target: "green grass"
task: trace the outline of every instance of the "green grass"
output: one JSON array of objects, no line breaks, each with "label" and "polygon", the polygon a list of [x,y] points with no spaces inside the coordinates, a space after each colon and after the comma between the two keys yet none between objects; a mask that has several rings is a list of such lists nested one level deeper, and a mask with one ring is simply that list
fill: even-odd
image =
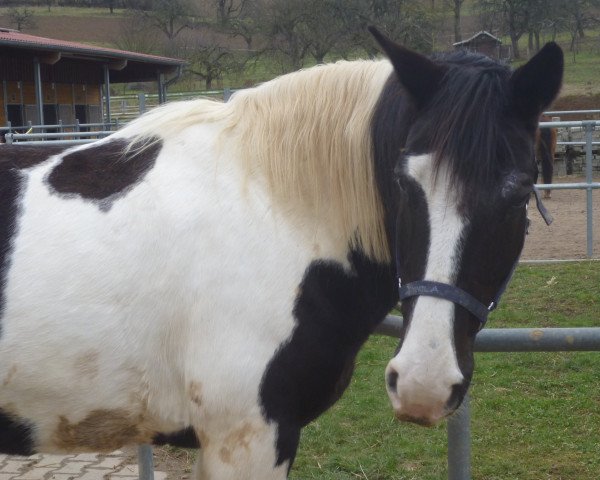
[{"label": "green grass", "polygon": [[[562,353],[481,353],[476,355],[476,367],[472,389],[472,462],[473,478],[490,480],[597,479],[600,465],[600,352]],[[340,402],[304,430],[297,459],[291,474],[293,480],[317,479],[334,480],[359,478],[373,480],[401,479],[438,480],[446,477],[446,425],[428,429],[395,421],[385,393],[383,375],[384,369],[396,346],[396,340],[377,336],[371,339],[360,354],[352,384]],[[574,264],[519,267],[499,309],[491,316],[488,328],[539,326],[600,326],[600,262],[582,262]]]}]

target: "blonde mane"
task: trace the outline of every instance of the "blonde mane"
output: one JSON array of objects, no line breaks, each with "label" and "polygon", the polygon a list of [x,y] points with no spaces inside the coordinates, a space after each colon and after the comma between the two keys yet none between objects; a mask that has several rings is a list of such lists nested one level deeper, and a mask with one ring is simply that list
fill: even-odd
[{"label": "blonde mane", "polygon": [[383,211],[375,179],[370,129],[372,115],[383,87],[392,70],[388,61],[352,61],[319,66],[285,75],[255,88],[239,91],[226,104],[205,100],[183,102],[176,107],[172,104],[155,110],[140,119],[134,130],[135,134],[170,136],[193,124],[218,121],[224,122],[223,141],[235,145],[248,173],[259,171],[266,176],[272,194],[281,205],[298,206],[311,215],[332,223],[353,246],[360,247],[370,256],[380,261],[389,261],[390,255],[384,224]]}]

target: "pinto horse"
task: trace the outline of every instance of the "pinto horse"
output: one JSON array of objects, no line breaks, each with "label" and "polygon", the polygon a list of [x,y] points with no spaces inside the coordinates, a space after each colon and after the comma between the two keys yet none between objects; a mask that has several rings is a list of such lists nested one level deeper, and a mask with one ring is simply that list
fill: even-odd
[{"label": "pinto horse", "polygon": [[336,402],[348,385],[357,351],[399,299],[398,280],[417,291],[401,295],[406,328],[402,346],[387,368],[387,389],[398,418],[426,424],[435,423],[458,407],[473,373],[473,340],[481,325],[481,315],[459,299],[440,298],[423,284],[435,282],[485,305],[496,299],[520,254],[526,230],[526,205],[534,185],[533,147],[539,114],[555,98],[562,79],[562,51],[551,42],[515,73],[485,57],[460,52],[430,59],[399,46],[372,29],[390,60],[341,62],[300,71],[238,93],[226,104],[203,100],[171,104],[154,110],[107,138],[67,149],[1,146],[0,452],[25,455],[41,452],[108,451],[129,443],[168,443],[200,446],[195,479],[285,480],[296,453],[301,429]]}]

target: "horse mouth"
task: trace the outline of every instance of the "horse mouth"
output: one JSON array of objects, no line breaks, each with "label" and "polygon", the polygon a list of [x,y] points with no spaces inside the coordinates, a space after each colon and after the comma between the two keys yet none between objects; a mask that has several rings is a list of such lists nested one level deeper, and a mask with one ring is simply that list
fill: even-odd
[{"label": "horse mouth", "polygon": [[443,417],[437,420],[433,420],[423,417],[414,417],[409,415],[403,414],[396,414],[396,417],[399,421],[413,423],[421,426],[428,427],[433,427],[438,424]]}]

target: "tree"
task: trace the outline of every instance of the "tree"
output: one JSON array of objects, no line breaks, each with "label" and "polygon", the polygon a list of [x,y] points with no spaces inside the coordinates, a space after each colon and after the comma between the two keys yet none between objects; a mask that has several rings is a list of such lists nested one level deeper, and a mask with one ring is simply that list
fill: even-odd
[{"label": "tree", "polygon": [[160,33],[157,29],[152,27],[146,18],[130,14],[122,24],[120,33],[115,43],[118,49],[150,54],[163,53],[161,41],[159,37]]},{"label": "tree", "polygon": [[571,50],[575,51],[578,40],[584,37],[586,29],[598,24],[598,19],[596,15],[600,0],[478,0],[478,5],[481,11],[485,12],[487,20],[494,19],[496,27],[510,36],[515,59],[521,57],[518,41],[524,34],[528,34],[528,47],[531,55],[540,48],[540,35],[543,30],[547,29],[552,31],[554,38],[559,30],[568,32],[571,38]]},{"label": "tree", "polygon": [[234,37],[242,37],[246,43],[247,50],[251,50],[254,38],[259,31],[257,20],[259,16],[258,11],[258,4],[256,0],[214,0],[216,9],[217,23],[220,30]]},{"label": "tree", "polygon": [[221,26],[225,26],[234,19],[238,18],[244,14],[255,2],[252,0],[213,0],[215,4],[217,13],[217,21]]},{"label": "tree", "polygon": [[461,18],[461,11],[464,0],[446,0],[446,2],[451,9],[453,13],[454,37],[454,42],[458,42],[462,41]]},{"label": "tree", "polygon": [[193,0],[126,0],[126,7],[135,15],[139,15],[147,20],[148,24],[162,32],[170,41],[175,40],[183,30],[195,28],[197,21],[197,14],[196,5]]},{"label": "tree", "polygon": [[342,56],[352,47],[352,33],[345,26],[345,13],[349,5],[343,0],[308,0],[304,3],[309,12],[299,26],[298,32],[307,46],[307,53],[313,57],[317,63],[324,63],[326,56],[331,53]]},{"label": "tree", "polygon": [[[363,21],[365,25],[370,24],[376,25],[390,36],[404,45],[427,54],[432,51],[433,43],[432,33],[438,29],[436,22],[437,18],[430,6],[425,2],[414,0],[371,0],[367,4],[363,14]],[[368,52],[375,45],[369,35],[362,41]]]},{"label": "tree", "polygon": [[432,32],[436,30],[434,21],[435,15],[430,9],[428,4],[417,0],[264,0],[259,15],[269,46],[268,51],[284,57],[291,68],[296,69],[303,66],[306,58],[311,55],[319,64],[329,55],[346,58],[360,49],[364,50],[372,57],[379,52],[366,28],[370,24],[377,25],[389,35],[406,45],[424,52],[432,51]]},{"label": "tree", "polygon": [[17,8],[11,8],[8,12],[8,17],[10,24],[15,26],[18,31],[21,31],[25,28],[30,29],[36,27],[36,23],[34,19],[34,12],[26,7],[21,9]]},{"label": "tree", "polygon": [[274,0],[262,2],[257,12],[257,20],[267,40],[267,46],[263,51],[275,57],[279,56],[282,60],[284,71],[288,65],[293,69],[298,69],[302,67],[308,52],[309,45],[303,24],[309,15],[304,0]]},{"label": "tree", "polygon": [[509,35],[511,42],[514,58],[519,59],[521,56],[519,45],[520,38],[526,33],[530,33],[530,43],[532,43],[533,36],[537,35],[539,44],[539,32],[544,19],[550,10],[550,5],[553,0],[479,0],[478,5],[481,10],[485,12],[488,18],[492,18],[499,22],[498,26],[501,31]]},{"label": "tree", "polygon": [[558,0],[557,29],[568,32],[570,36],[570,50],[574,53],[577,49],[578,40],[585,38],[585,30],[598,25],[599,21],[597,9],[600,7],[600,0]]},{"label": "tree", "polygon": [[214,39],[209,38],[208,40],[192,42],[189,46],[179,44],[179,50],[188,61],[189,65],[187,72],[200,78],[205,81],[205,88],[208,90],[213,87],[213,82],[222,78],[224,74],[237,72],[242,70],[245,63],[245,58],[241,58],[237,56],[230,50],[218,45]]}]

